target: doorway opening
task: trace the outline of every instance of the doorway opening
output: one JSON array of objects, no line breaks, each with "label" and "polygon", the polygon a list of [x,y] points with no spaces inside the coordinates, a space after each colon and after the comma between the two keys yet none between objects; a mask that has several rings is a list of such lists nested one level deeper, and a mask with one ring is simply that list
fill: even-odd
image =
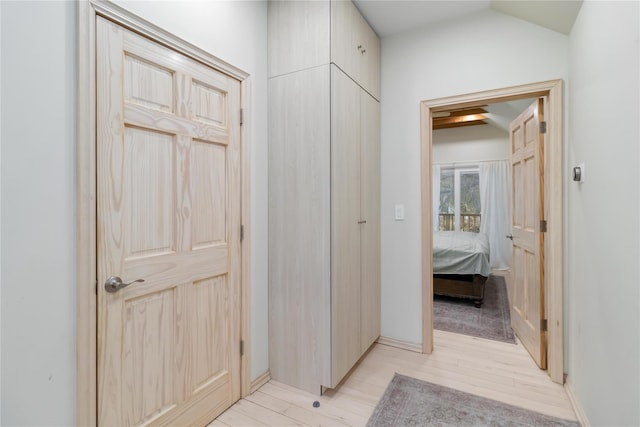
[{"label": "doorway opening", "polygon": [[421,105],[421,163],[422,235],[423,353],[430,353],[434,350],[433,327],[433,262],[432,255],[433,235],[432,168],[433,118],[443,112],[458,109],[480,107],[485,105],[530,98],[546,98],[546,114],[547,131],[543,161],[545,173],[544,186],[540,194],[544,199],[544,216],[547,222],[547,229],[544,240],[544,267],[545,309],[547,324],[547,346],[548,374],[555,383],[563,383],[563,283],[562,234],[563,220],[562,195],[562,80],[553,80],[544,82],[423,101]]}]

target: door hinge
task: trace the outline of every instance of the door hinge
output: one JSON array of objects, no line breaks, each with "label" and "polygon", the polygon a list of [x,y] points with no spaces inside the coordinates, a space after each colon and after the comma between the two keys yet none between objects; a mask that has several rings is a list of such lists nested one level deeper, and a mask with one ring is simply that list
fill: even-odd
[{"label": "door hinge", "polygon": [[242,242],[244,239],[244,225],[241,225],[240,228],[240,241]]},{"label": "door hinge", "polygon": [[244,121],[244,111],[242,107],[240,110],[240,125],[243,125]]},{"label": "door hinge", "polygon": [[546,332],[548,329],[548,324],[547,319],[541,319],[540,324],[540,328],[542,332]]},{"label": "door hinge", "polygon": [[545,121],[541,121],[540,124],[540,133],[542,134],[546,134],[547,130],[547,122]]},{"label": "door hinge", "polygon": [[240,356],[243,356],[244,354],[244,342],[242,339],[240,342]]},{"label": "door hinge", "polygon": [[96,278],[94,290],[95,291],[95,295],[99,294],[98,293],[98,281]]},{"label": "door hinge", "polygon": [[540,232],[547,232],[547,221],[545,220],[540,220]]}]

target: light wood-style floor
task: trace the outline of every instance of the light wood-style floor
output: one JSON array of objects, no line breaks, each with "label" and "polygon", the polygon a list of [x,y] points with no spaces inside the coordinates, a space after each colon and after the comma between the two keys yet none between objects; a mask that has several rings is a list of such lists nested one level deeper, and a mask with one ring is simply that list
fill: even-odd
[{"label": "light wood-style floor", "polygon": [[[395,372],[557,417],[576,421],[576,417],[564,388],[550,380],[545,371],[539,369],[522,346],[482,339],[435,330],[435,351],[429,356],[380,344],[375,345],[339,388],[319,397],[272,380],[251,395],[239,401],[209,425],[213,427],[226,426],[364,426]],[[319,409],[311,406],[316,399],[321,403]]]}]

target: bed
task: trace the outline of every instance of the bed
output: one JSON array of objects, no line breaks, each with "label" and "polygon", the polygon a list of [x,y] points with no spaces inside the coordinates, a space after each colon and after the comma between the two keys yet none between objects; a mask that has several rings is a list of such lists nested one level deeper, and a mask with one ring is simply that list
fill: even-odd
[{"label": "bed", "polygon": [[433,256],[434,294],[472,299],[477,307],[482,307],[485,283],[491,272],[489,261],[490,250],[487,235],[480,233],[444,231],[433,233]]}]

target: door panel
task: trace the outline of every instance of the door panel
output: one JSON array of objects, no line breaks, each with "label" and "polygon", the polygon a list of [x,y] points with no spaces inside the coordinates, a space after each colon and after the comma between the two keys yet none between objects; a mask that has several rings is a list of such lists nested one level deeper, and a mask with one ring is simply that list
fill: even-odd
[{"label": "door panel", "polygon": [[381,250],[380,243],[380,131],[379,120],[380,104],[365,91],[361,91],[361,167],[362,171],[361,186],[361,218],[367,222],[361,226],[361,255],[362,259],[361,270],[361,353],[365,352],[380,335],[380,312],[381,308],[380,283]]},{"label": "door panel", "polygon": [[380,99],[380,41],[376,34],[351,1],[331,0],[331,62],[335,64],[363,88],[376,98]]},{"label": "door panel", "polygon": [[359,83],[361,83],[361,71],[362,55],[360,52],[365,42],[361,32],[364,20],[353,3],[349,1],[334,1],[331,1],[331,62],[335,64],[346,74]]},{"label": "door panel", "polygon": [[175,137],[154,130],[125,127],[124,144],[124,155],[127,160],[122,170],[124,177],[124,188],[128,189],[130,197],[122,203],[125,211],[123,216],[128,226],[125,231],[127,238],[125,261],[137,258],[165,253],[175,252],[175,222],[172,213],[174,204],[175,194],[173,186]]},{"label": "door panel", "polygon": [[[240,86],[237,81],[100,18],[97,27],[97,85],[98,279],[98,400],[99,424],[119,426],[149,424],[206,424],[240,397],[240,240],[240,130],[239,126]],[[125,283],[141,278],[144,283],[135,283],[114,293],[106,292],[102,284],[109,276],[120,276]]]},{"label": "door panel", "polygon": [[228,283],[226,277],[222,275],[197,281],[191,285],[193,297],[192,307],[196,321],[192,330],[192,339],[196,346],[194,354],[194,376],[192,384],[192,389],[197,391],[223,376],[227,375],[225,360],[225,353],[229,347],[228,336],[226,332],[230,327],[230,315],[226,301],[229,297]]},{"label": "door panel", "polygon": [[144,422],[171,409],[174,405],[174,393],[176,376],[174,374],[176,344],[173,325],[175,321],[174,308],[176,301],[176,287],[124,302],[123,365],[123,385],[130,400],[126,402],[124,410],[128,419]]},{"label": "door panel", "polygon": [[193,173],[193,217],[191,235],[192,249],[201,249],[227,243],[226,211],[225,213],[227,181],[225,164],[227,164],[226,146],[219,144],[213,144],[206,142],[193,140],[191,162]]},{"label": "door panel", "polygon": [[332,307],[332,387],[336,385],[360,357],[361,342],[360,315],[361,311],[360,274],[360,181],[360,101],[361,88],[333,64],[331,70],[332,107],[331,150],[331,203],[332,291],[331,295]]},{"label": "door panel", "polygon": [[331,193],[330,189],[331,175],[330,93],[331,85],[331,65],[326,65],[269,79],[269,225],[269,349],[270,371],[273,378],[311,393],[320,393],[321,385],[331,386]]},{"label": "door panel", "polygon": [[544,135],[540,133],[540,123],[543,119],[543,99],[538,99],[511,123],[512,170],[513,254],[512,258],[513,294],[511,302],[512,324],[514,331],[540,367],[546,370],[546,334],[541,328],[541,320],[545,318],[544,305],[544,259],[543,255],[544,235],[540,230],[540,221],[543,217],[544,205],[542,194],[544,173],[543,168],[543,159]]},{"label": "door panel", "polygon": [[380,99],[380,40],[374,31],[369,25],[365,19],[361,17],[360,22],[360,29],[359,33],[364,41],[362,43],[365,49],[361,54],[360,71],[360,85],[376,99]]}]

